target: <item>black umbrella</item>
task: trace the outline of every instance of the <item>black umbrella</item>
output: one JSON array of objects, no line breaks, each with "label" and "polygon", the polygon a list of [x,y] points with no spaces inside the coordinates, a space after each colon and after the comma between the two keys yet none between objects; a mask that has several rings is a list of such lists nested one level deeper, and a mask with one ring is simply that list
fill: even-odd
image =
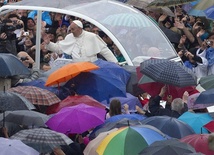
[{"label": "black umbrella", "polygon": [[12,92],[8,92],[0,91],[0,111],[6,111],[23,110],[27,110],[36,109],[34,105],[32,103],[22,96],[16,93]]},{"label": "black umbrella", "polygon": [[28,67],[24,66],[22,62],[15,56],[11,54],[1,53],[0,54],[0,77],[5,77],[17,75],[25,75],[30,74],[30,71],[26,68]]},{"label": "black umbrella", "polygon": [[5,119],[5,111],[22,110],[27,110],[36,109],[34,105],[25,98],[20,95],[16,93],[10,92],[0,91],[0,111],[3,112],[3,125],[4,127]]},{"label": "black umbrella", "polygon": [[170,137],[177,138],[179,139],[184,137],[188,135],[195,134],[194,130],[187,124],[181,121],[176,118],[167,116],[151,116],[153,117],[149,117],[141,121],[143,125],[144,124],[151,125],[155,127],[164,133],[170,136]]},{"label": "black umbrella", "polygon": [[157,141],[153,143],[149,146],[142,150],[139,154],[142,155],[182,155],[186,153],[194,153],[196,152],[194,148],[191,145],[181,142],[177,139],[168,139],[170,140],[158,141]]},{"label": "black umbrella", "polygon": [[177,43],[178,44],[180,40],[181,36],[181,35],[175,32],[170,29],[164,27],[160,27],[161,29],[170,41],[172,43]]},{"label": "black umbrella", "polygon": [[172,61],[165,59],[148,59],[150,60],[146,60],[140,64],[140,71],[147,76],[154,80],[154,81],[162,83],[179,87],[192,86],[197,84],[197,78],[193,71],[183,65],[179,62]]}]

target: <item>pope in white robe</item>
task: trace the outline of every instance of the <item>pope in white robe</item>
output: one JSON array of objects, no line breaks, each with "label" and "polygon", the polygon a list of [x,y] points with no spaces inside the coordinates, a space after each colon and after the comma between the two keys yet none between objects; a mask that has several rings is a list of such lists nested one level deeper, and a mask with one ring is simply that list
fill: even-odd
[{"label": "pope in white robe", "polygon": [[76,20],[71,23],[70,27],[71,33],[66,36],[65,39],[57,43],[50,42],[50,38],[46,38],[43,40],[47,43],[46,48],[51,51],[60,54],[64,53],[63,52],[72,56],[74,62],[86,61],[93,62],[97,60],[97,56],[98,52],[100,54],[108,61],[117,63],[118,62],[115,56],[114,55],[107,46],[105,42],[97,35],[93,33],[89,32],[83,30],[83,26],[81,22],[78,20]]}]

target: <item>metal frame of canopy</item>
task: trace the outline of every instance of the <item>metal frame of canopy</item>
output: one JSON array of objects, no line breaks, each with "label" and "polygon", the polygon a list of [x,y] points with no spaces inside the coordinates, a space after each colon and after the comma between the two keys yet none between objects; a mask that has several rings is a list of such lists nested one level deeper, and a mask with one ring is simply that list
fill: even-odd
[{"label": "metal frame of canopy", "polygon": [[[0,8],[0,12],[1,14],[9,9],[14,10],[18,9],[27,10],[36,10],[38,11],[37,15],[37,19],[41,19],[42,10],[43,11],[47,11],[60,13],[75,16],[81,18],[89,22],[98,27],[110,37],[115,44],[119,49],[123,55],[126,60],[127,64],[132,66],[133,64],[132,60],[130,58],[125,49],[120,42],[115,36],[112,32],[103,25],[97,21],[92,17],[73,11],[70,9],[69,11],[69,7],[62,8],[46,7],[41,6],[21,5],[5,5]],[[37,20],[36,47],[36,65],[39,70],[40,67],[40,48],[41,28],[41,20]],[[119,6],[120,7],[125,7],[129,9],[133,12],[137,12],[137,10],[129,6],[119,2],[115,1],[107,0],[103,0],[105,1]],[[177,55],[170,59],[177,61],[179,61],[181,60]],[[168,38],[163,34],[162,34],[166,39],[169,42]],[[81,5],[77,6],[75,6],[75,10],[77,7],[81,7]],[[93,4],[100,1],[96,1],[91,4]],[[147,19],[151,22],[152,22],[149,18]]]}]

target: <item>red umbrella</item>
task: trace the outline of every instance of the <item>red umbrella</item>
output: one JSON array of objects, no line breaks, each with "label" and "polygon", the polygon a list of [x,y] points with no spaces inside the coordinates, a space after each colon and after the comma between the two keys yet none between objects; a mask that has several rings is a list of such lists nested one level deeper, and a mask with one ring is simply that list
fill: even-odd
[{"label": "red umbrella", "polygon": [[[195,94],[193,93],[198,93],[198,92],[194,86],[180,87],[173,86],[171,85],[167,85],[167,93],[166,91],[164,98],[163,96],[163,100],[166,100],[167,95],[172,95],[173,98],[182,98],[184,92],[186,91],[190,94],[189,95]],[[150,94],[151,96],[155,96],[159,94],[161,89],[165,84],[157,82],[148,82],[150,83],[139,84],[138,86],[143,90]]]},{"label": "red umbrella", "polygon": [[193,135],[189,135],[179,140],[182,142],[184,142],[191,145],[191,146],[195,148],[196,152],[200,152],[206,155],[213,155],[214,153],[214,151],[210,150],[208,146],[208,140],[209,134],[191,134]]},{"label": "red umbrella", "polygon": [[214,132],[214,120],[211,121],[203,126],[205,128],[210,132]]},{"label": "red umbrella", "polygon": [[64,107],[72,106],[77,105],[81,103],[85,103],[84,104],[100,108],[104,109],[106,108],[105,105],[102,104],[93,98],[87,95],[78,95],[76,96],[68,96],[67,98],[60,102],[60,103],[49,106],[46,111],[47,114],[57,113],[59,111]]}]

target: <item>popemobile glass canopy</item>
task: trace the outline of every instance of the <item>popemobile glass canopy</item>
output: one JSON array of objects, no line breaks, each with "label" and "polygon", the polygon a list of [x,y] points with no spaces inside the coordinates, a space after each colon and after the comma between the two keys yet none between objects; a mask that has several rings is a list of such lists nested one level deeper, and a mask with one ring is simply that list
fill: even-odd
[{"label": "popemobile glass canopy", "polygon": [[127,4],[116,1],[110,0],[44,0],[38,0],[34,1],[30,0],[22,0],[21,2],[15,3],[12,5],[4,5],[0,10],[1,11],[8,9],[18,9],[35,10],[57,12],[75,16],[79,17],[93,24],[98,27],[108,35],[119,49],[127,61],[128,65],[133,65],[137,66],[143,61],[150,58],[158,58],[173,59],[176,61],[181,61],[176,52],[174,48],[168,39],[165,35],[155,23],[147,16],[138,10]]}]

